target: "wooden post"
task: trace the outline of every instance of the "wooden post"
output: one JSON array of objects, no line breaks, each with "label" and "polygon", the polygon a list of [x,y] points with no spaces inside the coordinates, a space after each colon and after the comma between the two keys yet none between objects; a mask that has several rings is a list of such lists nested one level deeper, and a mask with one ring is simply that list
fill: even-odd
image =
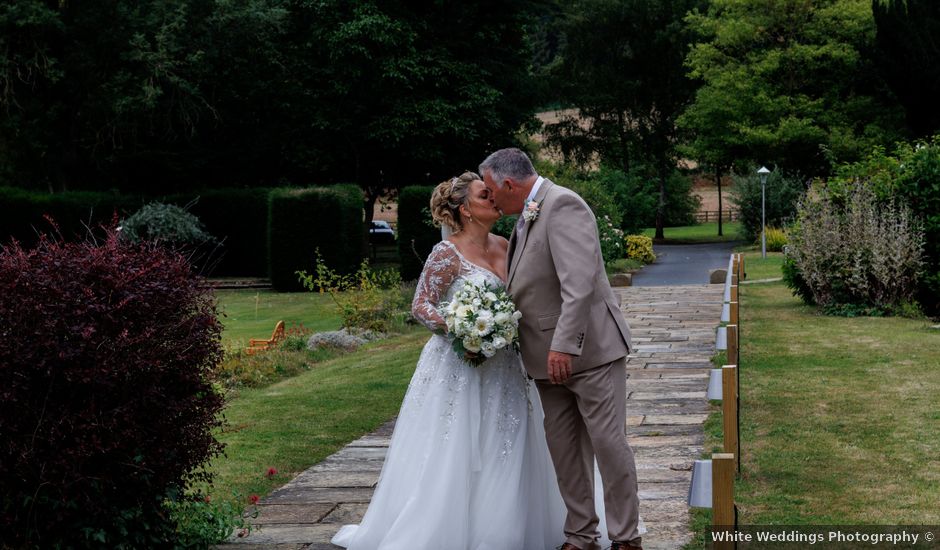
[{"label": "wooden post", "polygon": [[745,264],[745,258],[743,254],[739,254],[738,271],[738,277],[739,281],[743,281],[746,277]]},{"label": "wooden post", "polygon": [[737,469],[740,452],[739,430],[738,421],[738,392],[737,369],[736,365],[723,365],[722,370],[722,405],[724,445],[723,450],[727,453],[731,453],[735,458],[735,465]]},{"label": "wooden post", "polygon": [[739,354],[738,343],[737,325],[730,324],[726,326],[727,334],[727,363],[730,364],[738,365],[739,361],[738,352]]},{"label": "wooden post", "polygon": [[[735,528],[736,524],[734,500],[734,465],[735,455],[727,453],[717,453],[712,455],[712,503],[713,527]],[[735,547],[735,542],[731,541],[724,542],[714,542],[712,548],[717,549],[731,549]]]},{"label": "wooden post", "polygon": [[737,275],[734,270],[734,268],[732,268],[732,273],[731,282],[732,288],[736,287],[738,284],[738,279]]},{"label": "wooden post", "polygon": [[[729,302],[729,324],[738,325],[739,323],[739,303],[736,299],[732,298],[732,301]],[[731,287],[734,289],[735,287]]]},{"label": "wooden post", "polygon": [[730,287],[730,301],[733,302],[737,302],[738,300],[739,293],[739,289],[738,285],[733,283]]}]

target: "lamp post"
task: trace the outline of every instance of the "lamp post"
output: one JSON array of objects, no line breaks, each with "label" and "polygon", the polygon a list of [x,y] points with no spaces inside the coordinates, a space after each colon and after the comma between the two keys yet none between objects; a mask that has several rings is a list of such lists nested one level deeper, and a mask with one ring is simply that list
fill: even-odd
[{"label": "lamp post", "polygon": [[762,255],[762,259],[766,259],[766,236],[765,213],[765,191],[767,178],[770,172],[764,165],[757,172],[760,176],[762,191],[762,230],[761,235]]}]

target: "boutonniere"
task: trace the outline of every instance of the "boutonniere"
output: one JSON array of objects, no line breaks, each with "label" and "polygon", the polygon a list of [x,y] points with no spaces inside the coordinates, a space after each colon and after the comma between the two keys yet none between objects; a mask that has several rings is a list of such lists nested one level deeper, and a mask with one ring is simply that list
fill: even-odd
[{"label": "boutonniere", "polygon": [[521,215],[527,224],[535,221],[538,217],[540,209],[540,203],[533,200],[528,202],[525,207]]}]

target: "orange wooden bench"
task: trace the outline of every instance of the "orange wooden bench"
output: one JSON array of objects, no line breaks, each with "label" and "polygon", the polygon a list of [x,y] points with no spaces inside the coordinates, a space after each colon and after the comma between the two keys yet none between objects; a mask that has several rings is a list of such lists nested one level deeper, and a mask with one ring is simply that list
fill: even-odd
[{"label": "orange wooden bench", "polygon": [[249,339],[249,345],[245,350],[248,355],[252,355],[258,352],[267,350],[273,347],[279,342],[285,338],[285,326],[283,321],[278,321],[270,338],[268,339]]}]

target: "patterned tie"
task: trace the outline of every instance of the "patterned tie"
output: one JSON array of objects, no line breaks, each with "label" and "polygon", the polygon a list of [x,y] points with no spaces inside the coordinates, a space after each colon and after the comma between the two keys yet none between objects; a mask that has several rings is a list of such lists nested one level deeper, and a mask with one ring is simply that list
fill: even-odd
[{"label": "patterned tie", "polygon": [[525,224],[525,220],[524,217],[523,217],[520,212],[516,226],[516,233],[520,233],[523,229]]}]

